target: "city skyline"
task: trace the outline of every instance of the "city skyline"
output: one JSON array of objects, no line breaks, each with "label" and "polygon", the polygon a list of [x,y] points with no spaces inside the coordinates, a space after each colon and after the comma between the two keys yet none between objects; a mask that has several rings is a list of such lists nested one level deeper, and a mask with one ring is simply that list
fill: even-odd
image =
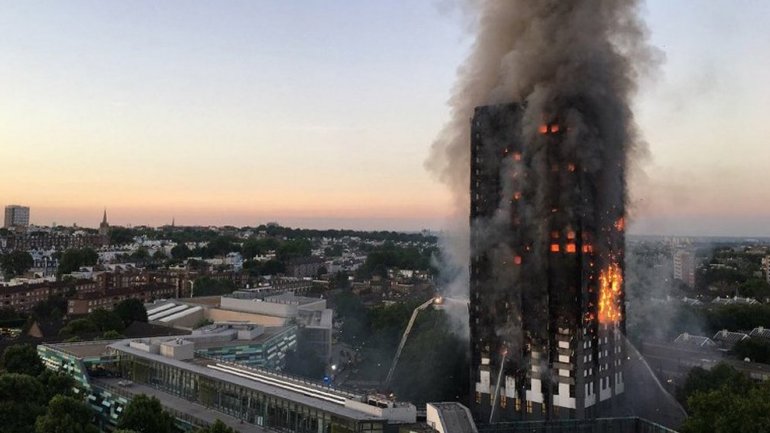
[{"label": "city skyline", "polygon": [[[14,162],[0,172],[0,202],[31,206],[31,223],[98,226],[105,206],[113,225],[169,224],[174,216],[178,225],[254,225],[270,221],[305,227],[413,230],[442,227],[453,212],[451,195],[422,168],[430,145],[448,116],[446,101],[471,41],[464,18],[446,2],[394,2],[383,5],[311,2],[299,6],[278,2],[236,2],[226,10],[207,2],[135,3],[131,5],[79,1],[66,4],[8,2],[0,19],[6,38],[0,41],[0,58],[7,67],[0,72],[0,159]],[[762,187],[768,179],[763,164],[770,156],[763,142],[769,128],[761,116],[770,105],[770,92],[760,84],[770,68],[761,43],[770,33],[762,24],[770,17],[770,5],[747,2],[739,8],[725,1],[669,3],[649,0],[644,15],[650,27],[651,41],[666,56],[658,75],[644,83],[636,103],[637,120],[652,155],[642,164],[645,175],[632,178],[629,233],[699,235],[770,235],[770,193]]]}]

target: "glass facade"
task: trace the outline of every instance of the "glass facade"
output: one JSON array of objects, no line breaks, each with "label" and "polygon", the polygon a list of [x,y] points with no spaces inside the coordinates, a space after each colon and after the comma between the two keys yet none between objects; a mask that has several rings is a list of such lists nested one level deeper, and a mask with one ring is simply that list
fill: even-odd
[{"label": "glass facade", "polygon": [[218,381],[190,370],[120,352],[120,369],[123,377],[136,383],[145,384],[168,393],[205,406],[252,424],[280,430],[302,433],[352,433],[356,432],[375,433],[382,433],[385,425],[384,421],[361,421],[337,416],[316,408],[300,404],[229,382]]},{"label": "glass facade", "polygon": [[[366,420],[345,418],[324,410],[258,391],[249,387],[212,378],[189,369],[119,351],[110,350],[94,356],[76,356],[77,351],[63,349],[53,345],[40,345],[37,350],[47,368],[69,374],[76,380],[79,392],[85,392],[90,406],[99,416],[101,427],[115,426],[125,406],[137,392],[134,388],[140,384],[192,403],[196,403],[251,424],[281,431],[304,433],[383,433],[388,424],[383,420]],[[197,419],[183,412],[166,407],[177,419],[177,425],[187,431],[194,427],[207,425],[212,421]],[[117,378],[137,384],[126,387],[120,386]],[[217,418],[214,412],[212,419]]]},{"label": "glass facade", "polygon": [[291,327],[259,343],[213,347],[204,349],[196,350],[197,355],[221,360],[229,362],[234,362],[252,367],[256,367],[274,369],[279,369],[283,368],[285,356],[287,352],[296,348],[297,344],[297,327]]}]

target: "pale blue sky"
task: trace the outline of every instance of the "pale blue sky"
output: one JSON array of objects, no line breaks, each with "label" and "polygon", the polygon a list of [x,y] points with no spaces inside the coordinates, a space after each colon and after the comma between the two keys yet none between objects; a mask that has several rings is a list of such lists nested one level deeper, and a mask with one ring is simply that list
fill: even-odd
[{"label": "pale blue sky", "polygon": [[[445,0],[333,1],[329,0],[177,1],[0,1],[0,160],[9,161],[0,172],[0,204],[14,202],[31,205],[33,222],[97,224],[105,205],[114,223],[165,223],[174,215],[180,224],[211,223],[253,224],[269,220],[301,225],[393,228],[437,227],[450,210],[450,196],[422,167],[428,147],[448,115],[445,103],[471,40],[464,22]],[[770,1],[656,0],[645,6],[653,43],[665,52],[666,60],[655,80],[646,80],[636,108],[653,156],[646,166],[647,179],[634,181],[636,231],[658,233],[770,234],[770,211],[768,125],[770,56],[767,47],[770,37]]]}]

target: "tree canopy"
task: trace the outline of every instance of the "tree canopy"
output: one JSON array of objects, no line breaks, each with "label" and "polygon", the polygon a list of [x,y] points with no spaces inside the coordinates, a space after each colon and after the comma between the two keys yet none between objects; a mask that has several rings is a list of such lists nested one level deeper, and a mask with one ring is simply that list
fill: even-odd
[{"label": "tree canopy", "polygon": [[238,433],[238,432],[221,421],[221,420],[217,419],[214,424],[204,428],[199,429],[194,431],[194,433]]},{"label": "tree canopy", "polygon": [[62,255],[59,262],[59,266],[57,270],[57,275],[59,276],[77,271],[81,266],[94,266],[98,261],[98,254],[92,248],[84,248],[80,249],[67,249]]},{"label": "tree canopy", "polygon": [[46,394],[42,384],[35,378],[25,374],[7,373],[0,375],[0,430],[4,433],[29,433],[34,425],[37,416],[44,413],[44,406],[47,401]]},{"label": "tree canopy", "polygon": [[35,425],[35,433],[98,433],[99,430],[92,422],[94,416],[90,408],[80,400],[68,396],[58,395],[52,398],[48,404],[47,410],[45,414],[37,418]]},{"label": "tree canopy", "polygon": [[147,322],[147,313],[143,303],[137,299],[127,299],[118,303],[113,309],[114,313],[121,318],[125,326],[129,326],[133,321]]},{"label": "tree canopy", "polygon": [[677,392],[677,398],[684,402],[689,416],[680,430],[684,433],[733,433],[770,431],[770,384],[765,383],[759,384],[752,381],[744,374],[725,364],[719,364],[709,371],[699,368],[692,369],[683,385]]},{"label": "tree canopy", "polygon": [[7,347],[0,359],[0,364],[5,371],[9,373],[14,373],[25,374],[35,376],[41,373],[45,369],[39,357],[35,346],[28,344],[19,344]]},{"label": "tree canopy", "polygon": [[28,271],[33,266],[34,262],[32,257],[28,252],[17,250],[6,254],[0,255],[0,267],[2,268],[5,278],[8,279],[22,275]]},{"label": "tree canopy", "polygon": [[141,394],[134,397],[124,409],[117,426],[120,429],[128,429],[137,431],[139,433],[177,433],[173,416],[163,410],[160,401],[156,398]]}]

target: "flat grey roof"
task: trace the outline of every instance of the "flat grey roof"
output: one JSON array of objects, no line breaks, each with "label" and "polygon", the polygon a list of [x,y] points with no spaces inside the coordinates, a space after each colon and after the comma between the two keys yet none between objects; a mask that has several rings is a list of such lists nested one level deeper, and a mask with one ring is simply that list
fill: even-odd
[{"label": "flat grey roof", "polygon": [[[213,341],[209,342],[203,341],[199,341],[193,338],[187,338],[187,340],[195,342],[195,350],[222,347],[241,346],[253,344],[261,344],[266,342],[276,336],[291,330],[295,326],[283,326],[281,327],[265,327],[263,333],[250,340],[245,340],[235,339],[227,341]],[[216,335],[215,331],[212,335]]]},{"label": "flat grey roof", "polygon": [[49,346],[66,353],[79,358],[92,358],[99,357],[107,353],[107,349],[108,345],[115,342],[115,340],[103,340],[99,341],[78,342],[55,344]]},{"label": "flat grey roof", "polygon": [[[359,421],[384,420],[378,417],[345,407],[345,406],[305,395],[301,393],[288,390],[223,372],[194,363],[176,360],[159,355],[132,348],[128,345],[131,340],[123,340],[110,344],[111,348],[131,355],[169,365],[178,368],[194,372],[212,379],[230,383],[310,407],[318,409],[342,417]],[[337,394],[345,398],[350,398],[354,395],[343,392],[336,392],[332,389],[322,388],[323,391]]]},{"label": "flat grey roof", "polygon": [[134,383],[129,386],[119,386],[123,379],[113,378],[97,378],[90,381],[96,386],[106,386],[110,388],[119,390],[118,393],[124,393],[131,396],[142,394],[158,398],[163,406],[169,409],[186,414],[192,417],[203,421],[212,424],[218,419],[235,430],[240,433],[262,433],[269,432],[269,429],[252,424],[246,423],[242,423],[239,419],[218,411],[173,395],[149,386]]}]

